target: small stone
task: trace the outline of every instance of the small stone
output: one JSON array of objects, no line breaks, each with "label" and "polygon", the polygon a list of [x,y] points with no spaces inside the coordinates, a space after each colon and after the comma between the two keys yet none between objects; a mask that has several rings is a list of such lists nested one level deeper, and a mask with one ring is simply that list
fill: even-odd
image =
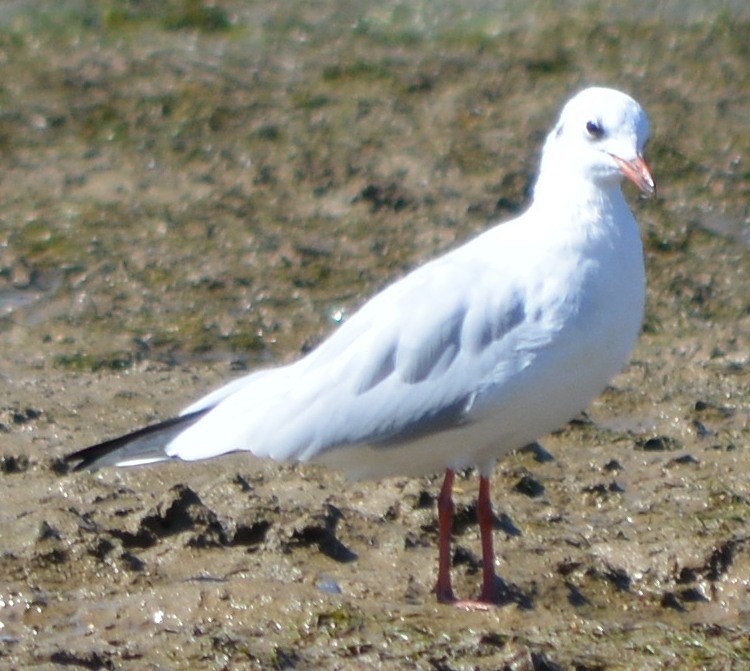
[{"label": "small stone", "polygon": [[0,472],[8,474],[22,473],[28,470],[29,466],[29,460],[27,456],[23,455],[19,456],[11,455],[3,455],[0,459]]},{"label": "small stone", "polygon": [[672,466],[683,465],[697,464],[701,463],[694,457],[690,454],[685,454],[670,460],[667,464],[668,467]]},{"label": "small stone", "polygon": [[532,454],[535,460],[540,463],[544,463],[554,461],[554,456],[541,445],[537,442],[535,442],[521,448],[520,452]]},{"label": "small stone", "polygon": [[315,587],[321,591],[328,594],[341,594],[342,590],[338,582],[333,577],[326,575],[322,575],[315,581]]},{"label": "small stone", "polygon": [[541,483],[530,475],[524,475],[516,484],[514,488],[517,492],[533,498],[540,496],[544,493],[545,489]]},{"label": "small stone", "polygon": [[665,592],[662,597],[661,602],[661,606],[665,608],[669,608],[683,613],[686,609],[682,604],[677,596],[672,592]]},{"label": "small stone", "polygon": [[655,436],[650,438],[636,441],[636,449],[646,451],[674,451],[680,449],[681,445],[676,439],[668,436]]},{"label": "small stone", "polygon": [[612,459],[606,463],[603,467],[604,470],[610,472],[623,470],[623,466],[616,459]]}]

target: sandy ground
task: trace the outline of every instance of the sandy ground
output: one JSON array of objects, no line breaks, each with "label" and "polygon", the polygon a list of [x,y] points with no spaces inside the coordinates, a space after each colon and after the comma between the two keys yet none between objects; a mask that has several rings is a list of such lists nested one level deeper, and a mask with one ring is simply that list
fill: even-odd
[{"label": "sandy ground", "polygon": [[[577,669],[750,669],[750,391],[750,16],[742,3],[663,3],[657,15],[649,4],[567,3],[559,14],[548,4],[326,2],[317,3],[167,3],[159,11],[140,3],[8,3],[0,13],[0,470],[0,667],[11,669]],[[436,523],[434,478],[348,483],[329,471],[233,456],[202,463],[72,474],[60,458],[77,448],[172,414],[197,396],[252,367],[291,360],[320,340],[367,296],[409,268],[524,207],[544,134],[567,95],[591,82],[617,86],[637,96],[652,117],[653,139],[647,152],[660,185],[660,199],[644,203],[628,191],[646,243],[649,295],[644,331],[629,366],[577,421],[540,441],[545,451],[517,453],[499,463],[493,482],[500,572],[506,587],[502,606],[471,614],[435,604]],[[475,593],[480,579],[473,475],[459,479],[454,576],[462,596]]]}]

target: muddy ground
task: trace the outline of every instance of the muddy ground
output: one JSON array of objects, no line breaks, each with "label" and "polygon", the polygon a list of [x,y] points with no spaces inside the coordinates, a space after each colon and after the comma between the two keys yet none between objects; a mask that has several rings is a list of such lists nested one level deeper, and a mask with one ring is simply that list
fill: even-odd
[{"label": "muddy ground", "polygon": [[[579,669],[750,669],[750,15],[744,3],[653,3],[336,2],[132,2],[3,3],[0,13],[0,664],[6,669]],[[202,463],[70,474],[60,458],[72,450],[174,413],[195,397],[252,367],[292,360],[320,340],[366,297],[413,266],[524,207],[542,140],[567,95],[590,83],[613,85],[637,96],[652,117],[653,139],[647,152],[660,185],[659,199],[645,202],[628,189],[645,241],[650,286],[644,332],[629,366],[578,420],[540,442],[549,454],[522,451],[500,462],[493,481],[500,571],[507,602],[487,612],[467,613],[436,604],[431,593],[436,571],[436,478],[346,484],[336,473],[233,456]],[[476,591],[480,579],[474,500],[477,481],[468,473],[459,483],[454,576],[462,596]]]}]

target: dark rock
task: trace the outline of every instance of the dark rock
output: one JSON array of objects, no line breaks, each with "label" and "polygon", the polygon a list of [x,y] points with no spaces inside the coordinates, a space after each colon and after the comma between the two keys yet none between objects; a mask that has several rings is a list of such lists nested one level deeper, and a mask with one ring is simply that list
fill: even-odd
[{"label": "dark rock", "polygon": [[612,459],[603,466],[603,470],[608,472],[619,471],[623,470],[623,466],[616,459]]},{"label": "dark rock", "polygon": [[291,537],[290,546],[303,546],[316,545],[323,554],[338,562],[349,562],[356,559],[357,555],[343,544],[336,536],[336,528],[339,521],[343,516],[339,509],[328,503],[325,512],[306,516],[296,525]]},{"label": "dark rock", "polygon": [[646,451],[674,451],[680,449],[681,445],[677,439],[667,436],[655,436],[650,438],[636,441],[636,449]]},{"label": "dark rock", "polygon": [[514,490],[526,496],[534,498],[542,495],[545,490],[544,486],[536,479],[529,475],[523,475],[514,487]]},{"label": "dark rock", "polygon": [[696,464],[701,463],[696,458],[689,454],[686,454],[679,457],[674,458],[667,463],[667,467],[674,466]]},{"label": "dark rock", "polygon": [[28,470],[29,466],[29,460],[27,456],[23,455],[18,456],[12,455],[4,455],[0,457],[0,472],[7,474],[11,474],[22,473]]},{"label": "dark rock", "polygon": [[666,592],[662,595],[661,604],[662,607],[667,608],[681,612],[684,612],[686,609],[682,604],[677,596],[672,592]]}]

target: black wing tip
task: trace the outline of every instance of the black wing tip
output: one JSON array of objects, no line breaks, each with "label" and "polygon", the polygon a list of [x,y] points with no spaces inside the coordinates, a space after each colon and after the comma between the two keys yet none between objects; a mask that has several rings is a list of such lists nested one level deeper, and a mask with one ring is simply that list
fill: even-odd
[{"label": "black wing tip", "polygon": [[[68,464],[72,464],[71,471],[96,470],[99,466],[112,465],[115,461],[106,461],[107,457],[119,451],[125,451],[127,447],[136,445],[138,441],[164,433],[165,437],[164,445],[172,439],[172,435],[180,432],[192,424],[205,414],[211,408],[207,408],[187,414],[176,416],[141,428],[128,433],[76,451],[64,456],[63,461]],[[149,451],[153,452],[153,446],[147,450],[143,450],[143,455]],[[134,456],[139,453],[136,449]]]},{"label": "black wing tip", "polygon": [[81,471],[87,468],[96,461],[96,457],[87,454],[96,447],[99,445],[88,447],[63,456],[62,459],[65,464],[71,466],[70,471],[73,472]]},{"label": "black wing tip", "polygon": [[105,442],[84,448],[63,456],[62,461],[70,467],[70,472],[75,472],[89,469],[95,470],[94,466],[98,460],[114,451],[116,446],[109,450],[104,448],[110,441]]}]

